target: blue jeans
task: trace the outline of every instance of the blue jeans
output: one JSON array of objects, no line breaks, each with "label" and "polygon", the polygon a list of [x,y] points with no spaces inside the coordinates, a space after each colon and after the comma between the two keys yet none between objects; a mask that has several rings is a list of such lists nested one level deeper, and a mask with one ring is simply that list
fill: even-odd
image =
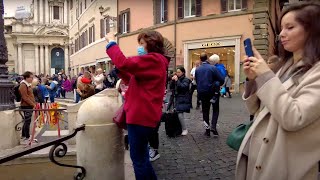
[{"label": "blue jeans", "polygon": [[52,94],[48,97],[50,98],[50,102],[53,103],[54,103],[55,97],[55,96],[56,95]]},{"label": "blue jeans", "polygon": [[155,128],[146,127],[138,125],[127,124],[129,125],[127,125],[130,150],[130,156],[132,160],[135,174],[136,180],[157,180],[157,178],[153,168],[149,159],[148,136],[149,138]]},{"label": "blue jeans", "polygon": [[80,95],[77,91],[76,94],[76,99],[75,103],[78,103],[80,100]]},{"label": "blue jeans", "polygon": [[59,98],[60,98],[62,88],[61,87],[60,85],[57,89],[56,93],[56,97]]}]

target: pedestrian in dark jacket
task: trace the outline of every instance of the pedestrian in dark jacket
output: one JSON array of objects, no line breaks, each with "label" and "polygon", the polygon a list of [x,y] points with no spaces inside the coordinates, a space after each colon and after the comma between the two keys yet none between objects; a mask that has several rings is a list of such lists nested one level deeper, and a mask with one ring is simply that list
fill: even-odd
[{"label": "pedestrian in dark jacket", "polygon": [[31,85],[33,92],[34,97],[36,102],[41,104],[44,103],[44,98],[42,97],[44,97],[43,93],[39,87],[39,82],[38,78],[34,78]]},{"label": "pedestrian in dark jacket", "polygon": [[130,155],[133,163],[135,174],[137,180],[152,179],[157,179],[156,175],[149,160],[148,145],[148,139],[159,123],[162,113],[162,107],[165,90],[166,80],[166,72],[168,65],[168,60],[164,55],[164,40],[161,34],[155,31],[149,31],[138,34],[138,40],[139,46],[137,50],[139,56],[127,57],[124,56],[116,42],[113,34],[109,33],[106,38],[108,42],[107,49],[107,53],[115,65],[119,72],[118,75],[129,87],[125,94],[124,110],[126,114],[126,118],[128,133],[130,148]]},{"label": "pedestrian in dark jacket", "polygon": [[[191,80],[185,77],[185,69],[182,67],[178,67],[177,70],[176,75],[172,76],[172,81],[170,87],[173,93],[172,96],[174,96],[174,103],[175,109],[178,113],[179,120],[183,131],[181,135],[185,136],[186,135],[188,134],[188,131],[186,127],[184,113],[190,113],[191,104],[190,97],[190,86]],[[172,103],[173,102],[170,102],[169,109]]]},{"label": "pedestrian in dark jacket", "polygon": [[197,86],[197,92],[199,93],[199,97],[202,103],[202,109],[203,115],[204,125],[206,129],[205,135],[210,136],[210,130],[209,115],[211,103],[213,106],[213,110],[211,126],[211,132],[212,130],[214,136],[218,136],[218,133],[216,129],[217,122],[219,114],[219,107],[220,89],[220,85],[224,84],[224,78],[216,67],[211,65],[208,61],[207,54],[205,53],[201,53],[200,58],[202,62],[202,65],[196,69],[195,75]]}]

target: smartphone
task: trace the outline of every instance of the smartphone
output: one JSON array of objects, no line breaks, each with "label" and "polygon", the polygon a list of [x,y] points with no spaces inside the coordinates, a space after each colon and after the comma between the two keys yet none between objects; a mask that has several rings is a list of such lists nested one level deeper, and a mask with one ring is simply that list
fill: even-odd
[{"label": "smartphone", "polygon": [[246,54],[248,57],[252,57],[255,55],[253,53],[251,40],[252,39],[248,38],[244,40],[244,45]]}]

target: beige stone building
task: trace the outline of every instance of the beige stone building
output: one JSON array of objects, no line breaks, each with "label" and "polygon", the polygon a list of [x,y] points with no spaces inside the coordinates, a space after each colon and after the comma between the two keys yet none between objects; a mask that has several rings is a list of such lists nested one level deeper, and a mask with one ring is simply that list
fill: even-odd
[{"label": "beige stone building", "polygon": [[[33,0],[30,9],[30,16],[21,18],[17,16],[19,9],[16,12],[16,17],[5,17],[5,37],[7,41],[9,60],[8,64],[11,71],[21,74],[25,71],[31,71],[37,74],[43,73],[44,75],[56,73],[62,69],[67,71],[69,67],[69,46],[68,42],[69,36],[69,4],[67,0]],[[17,2],[17,7],[19,4],[17,0]]]},{"label": "beige stone building", "polygon": [[70,11],[69,31],[70,37],[69,41],[71,53],[70,55],[71,69],[71,74],[75,75],[79,73],[84,71],[85,69],[94,72],[97,67],[100,67],[107,71],[111,68],[110,60],[107,56],[105,49],[106,43],[105,36],[108,32],[117,31],[117,0],[70,0],[70,5],[69,13]]}]

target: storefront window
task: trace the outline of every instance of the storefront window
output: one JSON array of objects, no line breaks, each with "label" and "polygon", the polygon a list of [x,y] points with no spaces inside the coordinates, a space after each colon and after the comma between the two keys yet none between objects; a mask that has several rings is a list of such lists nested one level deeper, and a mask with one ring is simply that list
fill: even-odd
[{"label": "storefront window", "polygon": [[211,55],[215,54],[219,55],[220,59],[220,63],[224,64],[225,67],[231,77],[233,83],[234,83],[235,71],[235,47],[233,46],[229,47],[225,47],[207,48],[199,49],[189,50],[189,60],[190,64],[189,71],[195,66],[195,62],[198,60],[200,60],[200,55],[202,52],[206,52],[208,56],[208,59]]}]

